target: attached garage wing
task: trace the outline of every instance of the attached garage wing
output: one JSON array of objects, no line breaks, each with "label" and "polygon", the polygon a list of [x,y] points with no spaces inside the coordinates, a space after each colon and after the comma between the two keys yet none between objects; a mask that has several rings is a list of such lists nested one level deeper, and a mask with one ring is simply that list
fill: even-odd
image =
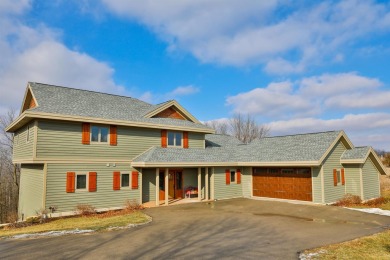
[{"label": "attached garage wing", "polygon": [[312,201],[312,185],[311,168],[253,168],[253,196],[276,198],[285,199],[297,200]]}]

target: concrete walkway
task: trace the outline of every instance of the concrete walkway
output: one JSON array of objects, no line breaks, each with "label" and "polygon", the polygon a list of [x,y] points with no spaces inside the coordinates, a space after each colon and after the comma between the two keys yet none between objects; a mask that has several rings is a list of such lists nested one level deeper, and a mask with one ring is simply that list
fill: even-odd
[{"label": "concrete walkway", "polygon": [[297,204],[273,201],[265,201],[245,199],[235,199],[213,202],[192,203],[165,207],[158,207],[145,210],[145,212],[153,217],[153,222],[147,225],[127,230],[100,233],[88,235],[78,235],[30,240],[0,240],[0,258],[19,259],[55,258],[68,259],[72,258],[93,259],[150,259],[154,258],[169,259],[200,258],[204,259],[227,258],[256,259],[262,258],[283,259],[296,259],[298,251],[332,243],[340,242],[383,231],[390,226],[390,217],[364,213],[336,207],[328,206]]}]

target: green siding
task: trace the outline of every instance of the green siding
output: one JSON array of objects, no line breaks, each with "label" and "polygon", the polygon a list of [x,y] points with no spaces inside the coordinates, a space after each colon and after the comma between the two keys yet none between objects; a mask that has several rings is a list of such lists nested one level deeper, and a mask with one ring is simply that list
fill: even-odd
[{"label": "green siding", "polygon": [[[215,167],[214,170],[215,181],[214,185],[215,191],[215,199],[226,199],[231,198],[242,197],[243,195],[242,188],[242,184],[231,183],[230,185],[226,185],[226,183],[225,170],[229,168],[230,167]],[[241,171],[242,173],[242,168]]]},{"label": "green siding", "polygon": [[[57,206],[59,212],[70,211],[74,210],[78,204],[89,204],[97,208],[118,207],[123,207],[126,200],[135,200],[140,203],[140,189],[123,188],[120,190],[113,190],[113,171],[130,172],[133,170],[128,164],[116,164],[116,168],[111,165],[107,168],[106,164],[52,164],[49,163],[47,167],[47,184],[46,207]],[[97,192],[90,192],[86,191],[71,193],[66,193],[66,176],[67,172],[85,173],[90,172],[97,172]]]},{"label": "green siding", "polygon": [[250,167],[244,167],[243,169],[241,181],[242,181],[242,185],[243,197],[251,197],[252,193],[252,168]]},{"label": "green siding", "polygon": [[375,166],[374,165],[370,157],[368,157],[362,169],[363,185],[363,192],[364,198],[362,199],[366,200],[379,197],[380,195],[379,173]]},{"label": "green siding", "polygon": [[42,164],[38,165],[27,164],[23,164],[21,167],[20,185],[19,200],[19,217],[21,218],[23,213],[25,219],[30,216],[36,215],[43,207],[44,180],[44,175],[43,170],[44,166]]},{"label": "green siding", "polygon": [[144,169],[142,172],[142,203],[153,201],[155,201],[156,197],[156,170],[154,169]]},{"label": "green siding", "polygon": [[[33,122],[18,130],[15,134],[14,145],[13,154],[13,158],[14,160],[27,159],[31,159],[33,158],[34,140],[34,134],[36,130]],[[28,125],[30,127],[29,134],[29,141],[27,142]]]},{"label": "green siding", "polygon": [[323,166],[324,181],[324,185],[325,203],[330,203],[335,202],[341,198],[345,195],[345,186],[340,184],[338,186],[334,186],[333,175],[333,169],[340,169],[343,167],[340,163],[340,159],[342,154],[346,149],[342,142],[340,140],[333,148],[324,161]]},{"label": "green siding", "polygon": [[349,165],[344,165],[345,171],[345,183],[346,193],[359,196],[361,197],[361,192],[360,173],[360,165],[358,164],[347,164]]},{"label": "green siding", "polygon": [[189,132],[189,148],[197,148],[204,149],[205,147],[205,134]]},{"label": "green siding", "polygon": [[69,159],[74,158],[93,159],[122,160],[130,160],[141,153],[153,146],[157,146],[161,145],[161,137],[160,130],[131,127],[126,127],[118,126],[117,131],[117,146],[110,146],[108,143],[102,144],[91,143],[90,145],[83,145],[81,142],[81,134],[82,124],[75,122],[43,121],[39,121],[38,130],[37,158],[50,158]]},{"label": "green siding", "polygon": [[313,202],[318,203],[322,203],[322,194],[321,175],[321,167],[312,167],[312,196]]}]

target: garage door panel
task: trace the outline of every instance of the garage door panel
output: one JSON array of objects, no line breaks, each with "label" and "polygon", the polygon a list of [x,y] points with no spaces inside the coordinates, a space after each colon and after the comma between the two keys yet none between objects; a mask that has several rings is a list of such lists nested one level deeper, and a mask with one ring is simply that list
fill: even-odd
[{"label": "garage door panel", "polygon": [[294,168],[290,168],[286,170],[274,168],[254,168],[253,177],[253,196],[269,197],[273,198],[288,199],[312,201],[312,185],[310,168],[302,168],[298,169]]}]

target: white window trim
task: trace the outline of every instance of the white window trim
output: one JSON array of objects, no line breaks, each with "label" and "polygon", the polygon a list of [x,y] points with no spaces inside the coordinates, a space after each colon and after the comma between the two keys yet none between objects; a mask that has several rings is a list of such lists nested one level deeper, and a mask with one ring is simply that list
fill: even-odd
[{"label": "white window trim", "polygon": [[[75,192],[88,192],[89,188],[89,173],[87,172],[81,172],[77,173],[76,171],[75,176]],[[82,189],[78,189],[77,186],[77,176],[80,175],[86,175],[86,188]]]},{"label": "white window trim", "polygon": [[[131,183],[132,179],[130,178],[132,178],[130,172],[121,172],[120,175],[120,189],[131,189]],[[122,186],[122,175],[125,175],[123,174],[128,174],[129,176],[129,186]]]},{"label": "white window trim", "polygon": [[[230,170],[230,176],[229,174],[230,179],[230,183],[237,183],[237,172],[234,168],[233,171],[231,168]],[[232,172],[234,172],[234,179],[236,180],[232,181],[231,176],[232,176]]]},{"label": "white window trim", "polygon": [[[167,131],[167,135],[166,139],[167,137],[166,143],[167,141],[167,147],[176,148],[183,148],[184,136],[183,132],[179,131]],[[174,145],[169,145],[169,133],[175,133],[173,134],[180,133],[181,133],[181,144],[180,146],[176,145],[176,134],[174,140]]]},{"label": "white window trim", "polygon": [[[109,126],[101,125],[91,125],[90,128],[90,144],[109,144],[110,142],[110,128]],[[98,137],[98,141],[92,141],[92,128],[94,127],[98,127],[99,129]],[[105,142],[100,141],[101,139],[101,128],[107,128],[108,130],[107,137],[107,141]]]}]

